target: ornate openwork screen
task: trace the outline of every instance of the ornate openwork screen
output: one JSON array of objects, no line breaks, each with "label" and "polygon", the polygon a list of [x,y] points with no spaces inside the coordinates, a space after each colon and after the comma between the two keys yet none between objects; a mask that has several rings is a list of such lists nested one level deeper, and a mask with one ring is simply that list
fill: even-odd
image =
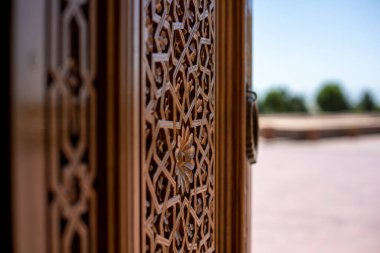
[{"label": "ornate openwork screen", "polygon": [[52,0],[48,2],[49,23],[48,28],[48,76],[46,109],[47,137],[47,183],[49,192],[48,197],[48,252],[56,253],[61,252],[97,252],[96,246],[97,230],[96,224],[97,198],[94,188],[94,182],[97,174],[96,155],[96,128],[97,124],[96,120],[97,92],[94,85],[96,74],[96,0],[90,0],[76,1]]},{"label": "ornate openwork screen", "polygon": [[144,130],[142,138],[143,150],[142,193],[143,224],[142,233],[143,252],[181,252],[185,251],[204,252],[213,252],[215,248],[215,102],[215,2],[211,0],[181,0],[167,1],[156,1],[143,1],[142,12],[143,40],[142,67],[142,86],[143,120]]}]

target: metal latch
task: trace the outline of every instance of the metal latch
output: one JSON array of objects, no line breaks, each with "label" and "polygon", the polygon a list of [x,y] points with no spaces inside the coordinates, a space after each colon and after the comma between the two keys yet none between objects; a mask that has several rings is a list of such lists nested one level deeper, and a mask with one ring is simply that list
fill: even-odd
[{"label": "metal latch", "polygon": [[253,164],[257,162],[258,141],[259,131],[258,117],[257,94],[249,89],[247,89],[246,96],[246,146],[247,158],[250,164]]}]

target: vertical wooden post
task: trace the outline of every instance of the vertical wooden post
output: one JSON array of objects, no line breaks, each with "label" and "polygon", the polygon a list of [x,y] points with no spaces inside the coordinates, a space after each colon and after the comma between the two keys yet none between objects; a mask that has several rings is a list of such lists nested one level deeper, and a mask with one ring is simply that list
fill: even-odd
[{"label": "vertical wooden post", "polygon": [[217,140],[216,144],[217,154],[216,164],[217,178],[217,224],[218,228],[217,241],[217,252],[246,252],[248,240],[247,229],[247,211],[248,205],[246,197],[247,191],[247,183],[246,178],[248,166],[246,161],[245,142],[245,92],[244,45],[245,25],[244,21],[245,15],[245,0],[239,0],[233,1],[225,0],[220,0],[217,5],[217,66],[216,70],[217,78],[217,95],[216,99],[217,103],[216,122]]}]

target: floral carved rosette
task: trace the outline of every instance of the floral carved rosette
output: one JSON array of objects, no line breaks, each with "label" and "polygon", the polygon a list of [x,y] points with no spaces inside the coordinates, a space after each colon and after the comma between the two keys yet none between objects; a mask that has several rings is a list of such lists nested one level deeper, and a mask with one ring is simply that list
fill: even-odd
[{"label": "floral carved rosette", "polygon": [[186,129],[182,127],[182,134],[178,136],[178,140],[177,145],[178,145],[175,151],[176,164],[176,168],[175,170],[177,178],[177,182],[178,186],[181,190],[182,194],[189,191],[190,183],[194,182],[193,181],[193,170],[195,165],[194,162],[195,148],[193,145],[193,135],[194,134],[190,133],[188,126]]}]

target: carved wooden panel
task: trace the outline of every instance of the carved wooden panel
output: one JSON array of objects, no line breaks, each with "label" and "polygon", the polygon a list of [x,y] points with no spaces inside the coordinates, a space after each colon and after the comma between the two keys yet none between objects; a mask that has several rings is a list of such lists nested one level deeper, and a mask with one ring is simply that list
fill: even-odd
[{"label": "carved wooden panel", "polygon": [[97,230],[96,225],[97,198],[94,186],[97,171],[96,160],[96,118],[97,94],[94,84],[96,72],[96,4],[94,0],[67,1],[63,0],[52,0],[47,2],[49,7],[47,12],[49,17],[48,30],[48,66],[47,103],[47,139],[48,147],[47,151],[48,199],[48,240],[49,244],[48,251],[53,253],[74,252],[80,252],[84,253],[97,251],[95,246]]},{"label": "carved wooden panel", "polygon": [[142,193],[143,224],[142,235],[143,252],[215,252],[215,244],[215,107],[215,2],[211,0],[175,0],[171,1],[159,0],[145,0],[142,7],[142,24],[143,28],[142,78],[143,124],[145,128],[142,136],[143,150]]}]

